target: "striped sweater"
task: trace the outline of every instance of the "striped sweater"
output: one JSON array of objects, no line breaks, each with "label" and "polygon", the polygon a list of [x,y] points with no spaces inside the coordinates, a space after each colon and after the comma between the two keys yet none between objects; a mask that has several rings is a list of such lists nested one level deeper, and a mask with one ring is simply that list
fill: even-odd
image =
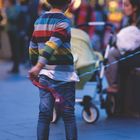
[{"label": "striped sweater", "polygon": [[73,65],[73,57],[71,53],[70,46],[70,37],[71,39],[70,32],[70,26],[71,24],[69,19],[62,13],[56,13],[46,12],[36,20],[34,27],[34,31],[32,35],[32,38],[30,42],[29,51],[30,59],[33,65],[34,65],[38,62],[36,61],[43,63],[43,64],[54,65]]},{"label": "striped sweater", "polygon": [[70,44],[71,34],[70,30],[70,26],[71,24],[69,19],[65,17],[63,13],[58,13],[46,12],[40,17],[36,21],[34,26],[34,30],[31,41],[30,42],[29,51],[30,59],[33,65],[34,65],[38,62],[45,64],[45,67],[40,71],[40,75],[45,75],[54,80],[67,81],[79,81],[79,79],[75,71],[73,63],[73,57],[71,53]]}]

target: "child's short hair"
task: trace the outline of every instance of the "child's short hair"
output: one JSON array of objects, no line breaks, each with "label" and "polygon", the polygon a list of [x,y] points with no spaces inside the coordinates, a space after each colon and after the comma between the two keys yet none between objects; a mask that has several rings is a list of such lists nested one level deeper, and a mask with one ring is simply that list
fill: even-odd
[{"label": "child's short hair", "polygon": [[72,0],[46,0],[51,6],[55,8],[60,7],[62,7],[72,2],[70,1]]}]

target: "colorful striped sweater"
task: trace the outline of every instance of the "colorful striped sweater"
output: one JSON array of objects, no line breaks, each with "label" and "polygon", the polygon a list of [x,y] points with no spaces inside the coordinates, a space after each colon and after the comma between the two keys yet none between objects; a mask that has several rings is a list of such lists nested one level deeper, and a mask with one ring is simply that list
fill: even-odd
[{"label": "colorful striped sweater", "polygon": [[71,21],[62,13],[45,12],[45,13],[36,20],[34,27],[34,31],[32,35],[32,38],[30,42],[29,49],[29,53],[30,59],[33,65],[34,65],[38,62],[49,65],[73,65],[73,57],[71,53],[70,46],[70,37],[71,39],[70,29]]}]

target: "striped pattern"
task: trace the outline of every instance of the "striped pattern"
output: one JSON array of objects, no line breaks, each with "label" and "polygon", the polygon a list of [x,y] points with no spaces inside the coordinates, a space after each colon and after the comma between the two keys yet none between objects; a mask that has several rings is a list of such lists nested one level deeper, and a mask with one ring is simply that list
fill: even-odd
[{"label": "striped pattern", "polygon": [[30,42],[29,51],[30,57],[32,64],[36,64],[37,62],[38,61],[45,64],[54,65],[72,65],[73,63],[73,57],[70,50],[70,37],[71,39],[70,32],[70,24],[71,24],[69,19],[65,17],[63,13],[56,13],[46,12],[40,17],[36,20],[34,27],[34,31],[32,35],[32,38]]}]

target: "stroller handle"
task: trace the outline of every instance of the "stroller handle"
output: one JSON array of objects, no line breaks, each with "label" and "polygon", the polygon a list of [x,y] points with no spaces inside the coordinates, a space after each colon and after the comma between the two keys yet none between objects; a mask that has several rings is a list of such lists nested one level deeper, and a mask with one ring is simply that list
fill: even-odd
[{"label": "stroller handle", "polygon": [[89,26],[100,26],[111,27],[111,32],[114,33],[115,31],[115,25],[113,23],[109,22],[87,22],[87,23],[76,25],[75,27]]},{"label": "stroller handle", "polygon": [[103,26],[107,23],[103,22],[88,22],[87,24],[90,26]]}]

